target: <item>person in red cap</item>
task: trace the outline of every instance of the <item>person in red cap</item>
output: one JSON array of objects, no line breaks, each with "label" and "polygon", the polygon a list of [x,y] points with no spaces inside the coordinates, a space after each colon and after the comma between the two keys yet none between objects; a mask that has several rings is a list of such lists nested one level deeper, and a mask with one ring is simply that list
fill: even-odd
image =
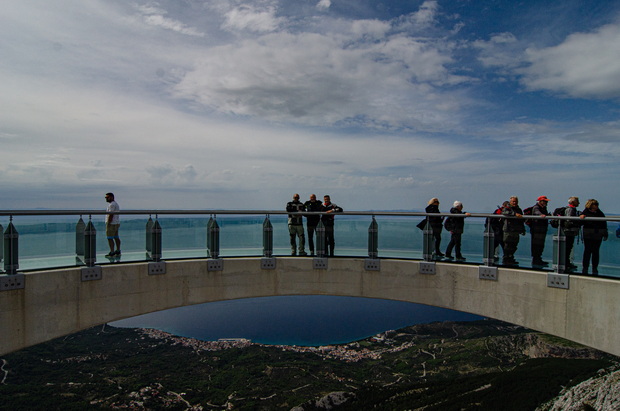
[{"label": "person in red cap", "polygon": [[533,206],[532,211],[532,215],[537,216],[542,216],[542,219],[532,219],[530,224],[531,244],[532,267],[541,268],[550,264],[542,259],[548,228],[548,220],[544,217],[551,215],[547,210],[547,206],[549,199],[545,196],[538,196],[536,205]]}]

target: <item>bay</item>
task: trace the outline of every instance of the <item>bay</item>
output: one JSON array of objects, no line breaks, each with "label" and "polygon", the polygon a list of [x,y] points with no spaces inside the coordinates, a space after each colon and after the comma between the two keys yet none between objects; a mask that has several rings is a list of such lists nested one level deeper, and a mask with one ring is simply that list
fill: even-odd
[{"label": "bay", "polygon": [[257,343],[279,345],[318,346],[356,341],[388,330],[392,330],[415,324],[439,321],[469,321],[481,319],[483,317],[456,311],[406,302],[365,298],[326,296],[279,296],[215,302],[152,313],[115,322],[109,325],[120,327],[154,328],[180,336],[212,341],[222,338],[245,338]]}]

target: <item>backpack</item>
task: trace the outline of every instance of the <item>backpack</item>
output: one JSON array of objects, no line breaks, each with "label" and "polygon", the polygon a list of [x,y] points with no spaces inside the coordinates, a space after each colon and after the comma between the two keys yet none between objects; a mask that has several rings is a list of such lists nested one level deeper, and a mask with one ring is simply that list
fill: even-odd
[{"label": "backpack", "polygon": [[[523,210],[523,215],[532,215],[533,209],[534,206],[530,207],[528,207]],[[529,226],[532,224],[533,220],[531,219],[526,219],[525,222],[525,224]]]},{"label": "backpack", "polygon": [[[489,224],[494,231],[498,231],[502,230],[503,224],[503,218],[488,218],[485,222],[485,228],[487,228]],[[497,215],[501,215],[503,210],[503,207],[498,206],[496,210],[492,213]]]},{"label": "backpack", "polygon": [[447,217],[444,223],[444,226],[447,231],[453,231],[455,227],[455,225],[454,221],[451,217]]},{"label": "backpack", "polygon": [[[554,210],[552,214],[554,216],[565,216],[566,214],[566,206],[562,206],[564,207],[559,207]],[[560,227],[559,226],[560,221],[558,220],[551,220],[550,223],[551,227],[556,228]]]}]

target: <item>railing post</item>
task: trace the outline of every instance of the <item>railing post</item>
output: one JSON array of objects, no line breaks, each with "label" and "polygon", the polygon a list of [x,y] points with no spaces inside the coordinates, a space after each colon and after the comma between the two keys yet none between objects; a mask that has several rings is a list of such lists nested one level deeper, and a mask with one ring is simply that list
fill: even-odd
[{"label": "railing post", "polygon": [[565,273],[567,268],[565,264],[567,259],[566,252],[566,237],[561,222],[558,227],[557,232],[553,237],[553,265],[555,273]]},{"label": "railing post", "polygon": [[157,214],[151,229],[150,255],[149,256],[152,261],[157,262],[161,261],[162,253],[162,229],[158,221]]},{"label": "railing post", "polygon": [[4,252],[5,258],[4,265],[4,269],[7,274],[16,274],[19,267],[19,263],[18,258],[19,257],[18,242],[19,234],[14,226],[12,222],[12,216],[10,216],[10,221],[4,234]]},{"label": "railing post", "polygon": [[276,264],[276,260],[273,256],[273,227],[271,223],[268,215],[267,214],[263,224],[263,256],[261,259],[261,269],[275,269]]},{"label": "railing post", "polygon": [[[3,259],[4,253],[4,246],[0,247],[0,263]],[[4,229],[2,225],[0,223],[0,233],[4,233]]]},{"label": "railing post", "polygon": [[208,225],[208,238],[207,240],[209,257],[216,260],[219,256],[219,231],[220,229],[215,217],[210,218]]},{"label": "railing post", "polygon": [[88,267],[94,267],[96,260],[96,230],[92,221],[92,216],[89,216],[89,221],[85,228],[84,233],[84,264]]},{"label": "railing post", "polygon": [[368,230],[368,254],[369,258],[365,260],[365,269],[367,270],[380,271],[380,261],[378,258],[378,225],[376,221],[375,216],[373,214],[371,223]]},{"label": "railing post", "polygon": [[263,223],[263,256],[266,258],[271,258],[273,254],[273,228],[268,215],[267,215]]},{"label": "railing post", "polygon": [[85,244],[84,239],[84,233],[86,225],[81,215],[77,223],[76,222],[75,233],[75,243],[76,263],[79,265],[84,263]]},{"label": "railing post", "polygon": [[483,242],[483,266],[479,266],[479,278],[487,280],[497,280],[497,268],[495,265],[495,234],[491,223],[491,219],[487,217],[485,228]]},{"label": "railing post", "polygon": [[145,227],[145,240],[146,258],[149,259],[151,258],[152,248],[152,232],[154,223],[151,216],[150,214]]},{"label": "railing post", "polygon": [[320,219],[315,231],[316,235],[316,254],[317,258],[325,258],[325,241],[326,243],[325,234],[325,227]]},{"label": "railing post", "polygon": [[211,243],[212,239],[210,234],[212,225],[213,225],[214,220],[212,215],[211,215],[208,221],[207,226],[207,245],[206,243],[207,249],[207,256],[211,258]]},{"label": "railing post", "polygon": [[483,244],[483,259],[484,265],[490,267],[495,265],[495,236],[494,231],[491,224],[491,220],[487,218],[487,223],[485,227],[484,237]]},{"label": "railing post", "polygon": [[374,259],[378,258],[378,225],[375,218],[373,214],[371,223],[368,230],[368,254],[369,258]]},{"label": "railing post", "polygon": [[430,219],[427,215],[426,219],[426,223],[424,227],[423,234],[423,257],[424,261],[429,262],[433,261],[434,245],[433,230],[430,223]]}]

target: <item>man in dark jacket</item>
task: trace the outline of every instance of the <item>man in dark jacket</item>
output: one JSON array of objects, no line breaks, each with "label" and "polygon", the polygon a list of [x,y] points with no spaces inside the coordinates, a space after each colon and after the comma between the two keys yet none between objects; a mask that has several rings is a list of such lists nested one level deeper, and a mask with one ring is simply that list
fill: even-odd
[{"label": "man in dark jacket", "polygon": [[[565,257],[564,262],[565,272],[569,272],[574,271],[577,267],[575,264],[571,263],[571,254],[574,248],[575,238],[579,235],[581,224],[579,221],[569,220],[561,222],[562,231],[564,234],[566,241]],[[568,205],[565,209],[564,215],[568,217],[578,217],[580,213],[577,208],[580,204],[579,197],[570,197],[568,200]]]},{"label": "man in dark jacket", "polygon": [[523,212],[518,204],[518,197],[514,196],[509,199],[509,206],[504,208],[501,214],[509,218],[504,218],[504,225],[503,230],[504,234],[504,250],[503,265],[517,265],[518,263],[514,257],[520,239],[518,235],[525,235],[525,231],[523,219]]},{"label": "man in dark jacket", "polygon": [[[452,250],[456,250],[456,261],[466,261],[461,252],[461,238],[464,231],[464,218],[448,217],[445,221],[444,225],[451,234],[451,240],[448,245],[446,250],[445,257],[450,260],[452,259]],[[464,214],[469,217],[471,213],[463,213],[463,204],[459,201],[455,201],[450,211],[453,214]]]},{"label": "man in dark jacket", "polygon": [[326,214],[321,217],[323,224],[325,228],[325,237],[326,241],[325,243],[327,250],[329,256],[334,256],[334,248],[335,244],[334,235],[334,217],[335,217],[332,213],[338,212],[342,212],[343,209],[332,203],[329,195],[325,195],[322,210],[323,211],[330,214]]},{"label": "man in dark jacket", "polygon": [[[309,249],[312,256],[314,256],[315,252],[314,241],[314,234],[316,230],[316,227],[321,219],[321,215],[307,215],[307,229]],[[307,212],[318,212],[322,211],[323,206],[321,202],[317,200],[316,195],[311,193],[309,201],[304,203],[305,208]]]},{"label": "man in dark jacket", "polygon": [[542,255],[544,250],[548,227],[548,222],[545,217],[550,215],[547,209],[547,205],[550,200],[545,196],[539,196],[537,199],[537,203],[532,208],[532,216],[542,216],[542,219],[533,219],[529,220],[531,239],[531,245],[532,267],[539,268],[550,265],[549,263],[542,260]]},{"label": "man in dark jacket", "polygon": [[[299,255],[303,256],[307,255],[304,249],[305,245],[305,237],[303,227],[303,217],[300,215],[295,215],[289,214],[288,219],[288,225],[290,237],[291,253],[293,256],[297,255],[296,237],[299,237]],[[288,202],[286,206],[286,212],[304,212],[305,210],[304,204],[299,201],[299,194],[294,194],[293,201]]]}]

